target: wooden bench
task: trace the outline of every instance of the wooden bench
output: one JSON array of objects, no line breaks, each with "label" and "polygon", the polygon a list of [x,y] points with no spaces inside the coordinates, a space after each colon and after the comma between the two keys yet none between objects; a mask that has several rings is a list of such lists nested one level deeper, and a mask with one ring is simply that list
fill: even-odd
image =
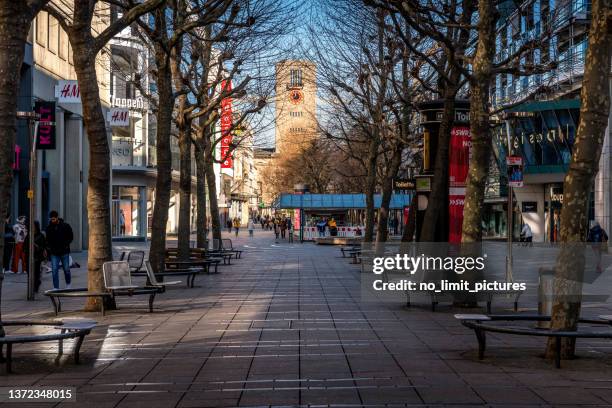
[{"label": "wooden bench", "polygon": [[[52,341],[58,340],[58,355],[56,360],[57,362],[63,353],[63,341],[66,339],[76,339],[73,353],[75,364],[79,364],[79,355],[82,344],[86,335],[90,333],[92,329],[96,327],[96,322],[88,320],[73,320],[65,322],[61,321],[3,321],[3,326],[50,326],[60,331],[56,333],[36,335],[8,335],[0,338],[0,361],[5,362],[5,368],[7,373],[12,373],[12,349],[14,344],[19,344]],[[2,349],[6,344],[6,357],[2,357]]]},{"label": "wooden bench", "polygon": [[104,298],[113,296],[108,292],[91,292],[86,288],[74,288],[70,289],[58,289],[48,290],[43,294],[49,297],[53,306],[56,317],[62,310],[61,298],[96,297],[100,298],[101,302],[101,312],[103,317],[105,315]]},{"label": "wooden bench", "polygon": [[[459,320],[464,326],[474,330],[479,345],[478,355],[479,359],[483,359],[486,347],[486,332],[491,332],[505,334],[555,338],[555,364],[556,368],[561,368],[561,338],[595,338],[612,339],[612,329],[604,332],[585,329],[574,331],[569,331],[553,330],[520,326],[496,326],[491,322],[500,321],[533,321],[538,322],[551,320],[551,316],[521,314],[511,315],[494,315],[472,314],[456,314],[455,318]],[[600,316],[600,320],[586,319],[579,319],[579,323],[595,325],[605,325],[609,327],[612,323],[612,316]]]}]

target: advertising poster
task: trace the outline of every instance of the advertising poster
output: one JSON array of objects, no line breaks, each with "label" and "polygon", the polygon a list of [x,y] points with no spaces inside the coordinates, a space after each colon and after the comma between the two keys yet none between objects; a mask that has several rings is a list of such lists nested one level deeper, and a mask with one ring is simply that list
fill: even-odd
[{"label": "advertising poster", "polygon": [[36,149],[41,150],[52,150],[56,148],[55,117],[56,113],[55,102],[41,101],[36,101],[34,111],[40,115],[39,119],[40,123],[39,123],[36,141]]},{"label": "advertising poster", "polygon": [[506,159],[508,179],[508,185],[511,187],[523,187],[523,162],[521,156],[507,156]]},{"label": "advertising poster", "polygon": [[[232,142],[232,135],[231,133],[233,116],[232,107],[232,98],[227,97],[222,100],[221,105],[221,115],[220,119],[221,133],[221,154],[220,158],[222,159],[221,168],[228,169],[233,169],[233,161],[231,155],[230,147]],[[232,87],[231,81],[223,80],[221,86],[223,90],[231,91]]]},{"label": "advertising poster", "polygon": [[461,126],[452,128],[451,134],[449,158],[449,242],[453,243],[457,243],[461,242],[461,234],[463,219],[463,211],[465,195],[465,187],[469,167],[470,149],[470,131],[468,126]]}]

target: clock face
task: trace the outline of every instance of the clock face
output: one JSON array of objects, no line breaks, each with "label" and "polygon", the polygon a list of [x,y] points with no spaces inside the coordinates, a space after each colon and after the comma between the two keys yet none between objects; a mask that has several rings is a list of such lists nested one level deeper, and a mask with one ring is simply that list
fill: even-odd
[{"label": "clock face", "polygon": [[303,93],[299,90],[292,90],[289,95],[289,98],[290,102],[297,105],[303,101]]}]

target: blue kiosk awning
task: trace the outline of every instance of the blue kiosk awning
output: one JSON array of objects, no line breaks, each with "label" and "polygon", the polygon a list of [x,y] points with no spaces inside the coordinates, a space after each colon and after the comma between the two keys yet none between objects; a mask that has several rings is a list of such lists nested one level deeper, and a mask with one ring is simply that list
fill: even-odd
[{"label": "blue kiosk awning", "polygon": [[[366,203],[365,194],[311,194],[309,193],[303,194],[282,193],[274,202],[273,207],[277,209],[293,209],[314,210],[343,209],[347,210],[352,209],[366,209]],[[393,194],[391,198],[390,209],[401,209],[410,205],[411,198],[411,194]],[[374,199],[374,208],[380,208],[381,198],[381,194],[375,194]]]}]

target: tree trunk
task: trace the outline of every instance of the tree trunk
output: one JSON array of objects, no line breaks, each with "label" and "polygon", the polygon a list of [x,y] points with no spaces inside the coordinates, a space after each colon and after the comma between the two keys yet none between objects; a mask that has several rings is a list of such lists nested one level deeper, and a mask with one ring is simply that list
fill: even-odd
[{"label": "tree trunk", "polygon": [[[110,215],[110,175],[111,171],[110,152],[108,136],[100,98],[96,69],[96,55],[93,50],[91,32],[91,27],[78,25],[70,32],[70,39],[74,52],[74,66],[79,85],[83,112],[83,119],[89,143],[89,161],[90,165],[88,179],[87,204],[89,233],[88,250],[88,290],[95,292],[105,291],[102,270],[103,263],[112,260],[111,224]],[[88,297],[85,309],[89,311],[100,310],[100,299],[93,297]],[[109,299],[113,304],[105,305],[113,308],[115,303]]]},{"label": "tree trunk", "polygon": [[180,184],[179,188],[180,194],[178,240],[178,246],[179,258],[185,260],[189,258],[189,254],[191,227],[191,158],[192,146],[190,133],[191,122],[185,121],[179,130],[180,169]]},{"label": "tree trunk", "polygon": [[[575,141],[572,150],[572,157],[569,169],[564,180],[564,201],[561,213],[560,241],[562,245],[556,264],[554,286],[554,300],[552,312],[551,330],[576,330],[580,314],[582,281],[585,262],[583,245],[578,243],[585,241],[587,228],[590,191],[597,171],[610,109],[610,87],[609,80],[612,37],[610,10],[612,6],[610,0],[592,0],[592,17],[581,94],[580,120]],[[575,341],[562,341],[562,358],[572,358],[575,352]],[[545,355],[551,359],[555,353],[554,341],[549,340]]]},{"label": "tree trunk", "polygon": [[366,210],[364,237],[363,242],[372,242],[374,237],[374,198],[376,183],[376,177],[379,141],[378,131],[376,129],[372,134],[368,149],[366,185],[365,188]]},{"label": "tree trunk", "polygon": [[168,57],[163,47],[155,43],[155,59],[157,67],[157,74],[156,83],[160,101],[168,101],[159,104],[156,116],[157,127],[156,140],[157,170],[156,189],[152,220],[152,229],[149,259],[154,270],[161,273],[164,269],[164,265],[166,245],[166,236],[171,189],[171,158],[170,139],[173,105],[173,96],[170,67]]},{"label": "tree trunk", "polygon": [[[439,129],[434,168],[434,174],[432,182],[432,187],[420,232],[419,241],[426,242],[446,241],[448,237],[448,220],[449,170],[448,166],[449,160],[450,143],[451,129],[454,121],[456,89],[455,86],[446,85],[444,92],[444,99],[443,114]],[[458,70],[455,69],[458,75]],[[447,233],[440,233],[444,231]]]},{"label": "tree trunk", "polygon": [[[11,197],[10,192],[12,184],[15,140],[16,136],[16,117],[21,68],[23,62],[25,45],[29,28],[33,17],[32,11],[21,3],[10,0],[1,0],[0,5],[0,138],[0,144],[0,218],[3,223],[8,211],[8,205]],[[4,337],[5,333],[2,325],[1,308],[0,306],[0,337]],[[0,255],[4,249],[4,233],[0,237]],[[1,299],[3,274],[0,274],[0,303]]]},{"label": "tree trunk", "polygon": [[471,152],[468,175],[466,182],[466,194],[464,204],[464,216],[462,228],[462,243],[468,243],[482,241],[482,212],[484,200],[485,186],[489,167],[491,151],[490,119],[489,114],[489,93],[492,76],[492,66],[495,49],[495,7],[492,0],[483,0],[478,2],[478,38],[476,52],[472,65],[473,73],[470,79],[470,114]]},{"label": "tree trunk", "polygon": [[221,237],[221,229],[217,196],[216,183],[214,169],[214,146],[211,139],[214,136],[207,131],[204,136],[205,148],[206,177],[208,189],[212,234],[212,239],[220,243]]},{"label": "tree trunk", "polygon": [[197,224],[196,229],[197,248],[206,248],[207,227],[207,216],[206,193],[206,164],[204,158],[205,153],[202,148],[202,141],[200,136],[198,136],[198,141],[196,141],[196,155],[195,153],[197,179],[196,192],[197,210],[196,220]]},{"label": "tree trunk", "polygon": [[383,179],[382,190],[381,203],[378,215],[378,229],[376,239],[377,243],[383,243],[387,241],[388,237],[388,231],[389,209],[391,199],[393,191],[393,180],[397,175],[401,163],[403,148],[403,144],[399,141],[395,144],[391,160],[388,166],[384,181]]}]

